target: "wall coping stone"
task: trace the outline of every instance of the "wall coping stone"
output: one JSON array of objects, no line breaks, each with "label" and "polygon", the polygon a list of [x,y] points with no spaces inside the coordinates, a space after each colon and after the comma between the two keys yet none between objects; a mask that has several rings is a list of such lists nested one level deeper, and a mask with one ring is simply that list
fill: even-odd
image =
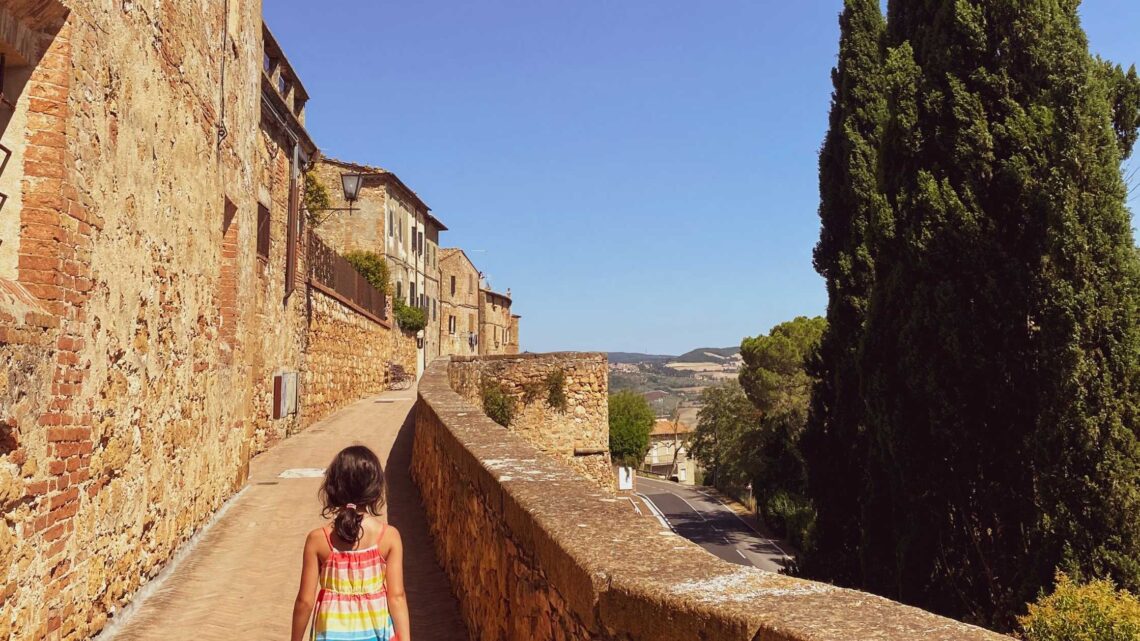
[{"label": "wall coping stone", "polygon": [[[440,358],[429,365],[419,385],[417,412],[424,412],[444,427],[440,440],[445,456],[491,506],[501,506],[501,516],[515,543],[530,554],[579,621],[612,637],[653,640],[708,638],[747,641],[951,640],[960,641],[1008,641],[1008,637],[874,595],[732,564],[719,559],[685,539],[636,517],[621,500],[601,491],[586,478],[534,448],[517,435],[503,429],[451,389],[448,376],[449,358]],[[486,357],[450,357],[454,362],[549,357],[555,354],[521,354]],[[567,352],[556,355],[571,358],[591,355]],[[496,598],[489,595],[473,595],[469,598]]]}]

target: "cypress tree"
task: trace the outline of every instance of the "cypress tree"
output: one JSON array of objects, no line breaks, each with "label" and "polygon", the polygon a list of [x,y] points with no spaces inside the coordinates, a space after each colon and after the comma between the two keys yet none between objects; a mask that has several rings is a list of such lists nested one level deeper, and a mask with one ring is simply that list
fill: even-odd
[{"label": "cypress tree", "polygon": [[840,16],[840,40],[837,66],[832,71],[833,90],[829,126],[819,157],[821,235],[814,252],[814,267],[826,281],[828,294],[827,327],[813,364],[808,366],[816,380],[808,422],[801,444],[808,470],[808,493],[817,511],[814,549],[803,556],[800,570],[813,577],[848,584],[858,583],[859,499],[865,454],[861,425],[861,401],[857,374],[858,352],[874,270],[873,252],[868,234],[873,220],[887,205],[877,185],[878,151],[886,109],[882,78],[884,22],[877,0],[847,0]]},{"label": "cypress tree", "polygon": [[890,0],[885,73],[888,112],[879,155],[879,185],[890,206],[873,221],[874,277],[856,376],[863,391],[868,467],[862,494],[860,556],[865,587],[947,614],[1005,628],[1061,567],[1080,576],[1107,576],[1133,591],[1140,587],[1140,441],[1138,434],[1137,264],[1120,162],[1131,146],[1127,109],[1120,111],[1121,79],[1090,56],[1074,0]]}]

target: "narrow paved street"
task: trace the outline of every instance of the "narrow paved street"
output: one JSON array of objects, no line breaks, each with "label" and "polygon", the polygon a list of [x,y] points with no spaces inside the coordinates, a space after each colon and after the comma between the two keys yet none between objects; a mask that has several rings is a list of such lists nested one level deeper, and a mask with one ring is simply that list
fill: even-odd
[{"label": "narrow paved street", "polygon": [[468,638],[445,575],[435,562],[418,496],[408,473],[413,425],[409,415],[415,400],[415,390],[389,393],[359,401],[271,449],[251,462],[249,486],[202,536],[187,556],[155,588],[132,610],[127,608],[125,623],[112,627],[100,638],[118,641],[201,641],[241,639],[288,640],[292,607],[299,579],[301,551],[306,533],[321,524],[317,491],[321,480],[319,472],[342,447],[359,442],[372,448],[386,462],[389,522],[399,528],[405,543],[405,572],[413,632],[416,641],[460,641]]},{"label": "narrow paved street", "polygon": [[712,494],[699,487],[690,486],[638,476],[636,480],[637,492],[657,509],[676,533],[694,542],[723,560],[742,565],[749,565],[765,570],[776,572],[784,567],[787,545],[775,538],[758,532]]}]

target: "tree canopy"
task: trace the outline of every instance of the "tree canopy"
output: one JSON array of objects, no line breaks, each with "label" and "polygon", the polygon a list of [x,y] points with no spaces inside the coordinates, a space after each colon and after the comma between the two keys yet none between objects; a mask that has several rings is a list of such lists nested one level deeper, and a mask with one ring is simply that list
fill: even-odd
[{"label": "tree canopy", "polygon": [[811,495],[820,510],[818,550],[805,566],[812,575],[842,580],[941,612],[1004,628],[1061,567],[1077,578],[1108,577],[1133,590],[1140,586],[1140,497],[1138,265],[1121,166],[1136,140],[1139,94],[1136,75],[1091,57],[1074,2],[1035,0],[958,0],[954,2],[890,1],[884,30],[876,1],[846,1],[830,128],[821,153],[821,233],[815,264],[828,283],[830,328],[823,341],[805,446]]},{"label": "tree canopy", "polygon": [[619,464],[627,466],[640,466],[648,452],[649,436],[655,421],[655,414],[645,398],[630,390],[623,390],[610,395],[608,403],[610,441],[610,449],[612,460]]}]

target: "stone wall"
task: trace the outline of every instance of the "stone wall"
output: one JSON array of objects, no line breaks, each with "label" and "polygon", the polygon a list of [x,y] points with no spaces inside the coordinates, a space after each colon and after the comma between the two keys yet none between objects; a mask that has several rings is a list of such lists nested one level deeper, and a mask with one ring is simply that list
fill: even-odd
[{"label": "stone wall", "polygon": [[873,640],[1009,641],[1005,637],[874,596],[731,564],[633,514],[632,509],[526,442],[519,434],[504,431],[451,389],[447,362],[436,361],[421,381],[417,406],[412,471],[426,509],[438,558],[449,576],[472,636],[484,641],[517,640],[689,641],[696,638],[723,641],[828,641]]},{"label": "stone wall", "polygon": [[[304,369],[310,319],[301,253],[291,292],[285,279],[291,143],[278,126],[261,118],[263,39],[260,0],[216,2],[5,0],[0,7],[0,38],[15,30],[36,53],[4,82],[21,108],[20,117],[0,121],[0,137],[21,151],[3,167],[3,191],[18,186],[18,194],[4,208],[0,237],[0,455],[0,638],[20,641],[88,638],[102,628],[245,481],[250,458],[376,384],[355,386],[359,371],[339,360]],[[325,366],[337,368],[314,385],[322,400],[309,408],[302,389],[299,415],[272,418],[272,376],[283,371],[314,372]],[[269,211],[269,250],[261,257],[256,251],[259,205]],[[338,320],[316,327],[318,359],[328,356],[323,347]],[[414,367],[414,343],[408,338],[391,349]],[[314,318],[337,317],[330,305]]]},{"label": "stone wall", "polygon": [[414,373],[416,364],[416,339],[385,324],[381,324],[350,309],[328,294],[314,288],[310,293],[311,311],[306,367],[300,390],[301,402],[307,423],[320,419],[365,396],[386,390],[389,360],[399,363],[410,373]]},{"label": "stone wall", "polygon": [[[25,70],[29,78],[18,99],[28,101],[27,120],[4,124],[4,135],[23,139],[23,162],[6,165],[4,174],[22,175],[20,203],[2,213],[21,220],[16,273],[3,287],[17,293],[0,303],[0,361],[6,381],[0,399],[2,491],[0,529],[0,639],[85,638],[98,629],[238,487],[249,447],[242,418],[249,409],[248,382],[252,372],[238,361],[226,365],[217,353],[220,318],[217,290],[222,254],[224,196],[232,197],[247,238],[252,238],[254,164],[260,103],[255,82],[261,66],[260,1],[230,0],[228,16],[220,3],[192,3],[7,0],[3,9],[38,30],[39,58]],[[27,294],[41,312],[27,312]],[[229,135],[219,144],[218,130],[223,123]]]},{"label": "stone wall", "polygon": [[[478,357],[452,357],[448,372],[451,387],[471,404],[483,409],[482,389],[485,382],[496,383],[515,399],[517,410],[508,428],[544,453],[569,465],[606,490],[614,491],[616,479],[609,454],[608,401],[608,368],[605,353],[553,353],[547,354],[505,355]],[[548,379],[557,374],[562,374],[565,408],[552,407],[549,401]]]}]

